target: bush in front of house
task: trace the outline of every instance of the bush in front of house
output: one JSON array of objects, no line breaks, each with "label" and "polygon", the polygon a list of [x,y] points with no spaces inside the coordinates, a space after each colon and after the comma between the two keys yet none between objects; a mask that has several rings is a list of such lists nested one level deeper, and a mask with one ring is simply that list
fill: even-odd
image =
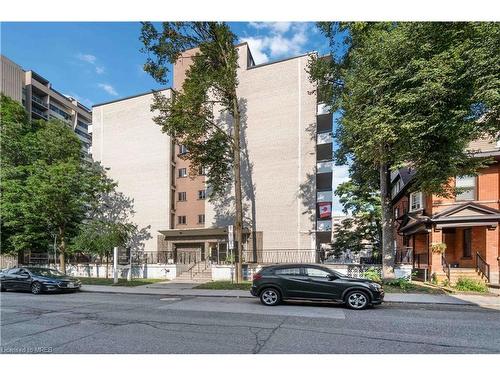
[{"label": "bush in front of house", "polygon": [[488,288],[486,284],[485,283],[467,278],[459,278],[455,286],[455,289],[461,291],[465,291],[484,292],[482,293],[488,292]]},{"label": "bush in front of house", "polygon": [[376,269],[374,267],[370,267],[363,273],[363,277],[377,283],[381,283],[382,281],[380,276]]}]

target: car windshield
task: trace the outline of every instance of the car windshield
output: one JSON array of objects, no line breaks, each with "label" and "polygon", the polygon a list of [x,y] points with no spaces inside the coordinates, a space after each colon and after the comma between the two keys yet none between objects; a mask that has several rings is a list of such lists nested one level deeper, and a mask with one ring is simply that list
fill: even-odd
[{"label": "car windshield", "polygon": [[65,276],[65,274],[59,271],[54,269],[42,268],[29,268],[28,270],[33,274],[39,276],[49,277],[60,276]]}]

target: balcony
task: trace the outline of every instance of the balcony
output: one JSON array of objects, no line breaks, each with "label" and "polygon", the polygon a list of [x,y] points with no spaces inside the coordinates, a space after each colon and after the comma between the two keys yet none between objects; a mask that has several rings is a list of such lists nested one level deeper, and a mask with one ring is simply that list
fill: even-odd
[{"label": "balcony", "polygon": [[70,116],[68,114],[69,118],[63,115],[58,112],[57,112],[52,109],[50,109],[50,114],[55,118],[63,121],[67,123],[67,124],[72,126],[72,121]]},{"label": "balcony", "polygon": [[327,105],[323,103],[319,103],[317,106],[317,114],[318,116],[321,115],[329,114],[330,113],[330,109]]},{"label": "balcony", "polygon": [[47,120],[48,119],[46,114],[42,111],[39,109],[35,107],[32,107],[32,114],[34,114],[36,115],[35,118],[41,118],[45,120]]},{"label": "balcony", "polygon": [[317,163],[317,167],[316,172],[317,174],[324,173],[332,173],[333,169],[333,163],[332,161],[328,161],[326,162],[321,162]]},{"label": "balcony", "polygon": [[332,223],[331,219],[326,219],[324,220],[318,220],[317,223],[317,231],[320,232],[330,232],[332,229]]},{"label": "balcony", "polygon": [[333,196],[333,192],[331,191],[319,191],[318,193],[317,191],[317,196],[316,200],[318,203],[321,202],[332,202]]},{"label": "balcony", "polygon": [[333,116],[330,112],[329,114],[318,115],[317,118],[317,133],[320,134],[318,133],[332,132],[333,126]]},{"label": "balcony", "polygon": [[332,191],[333,179],[333,174],[334,173],[330,172],[329,173],[325,173],[317,174],[316,177],[316,190],[319,191]]},{"label": "balcony", "polygon": [[331,143],[327,143],[323,144],[320,144],[316,146],[316,160],[319,162],[327,161],[331,161],[333,158],[333,144]]},{"label": "balcony", "polygon": [[325,144],[332,143],[333,141],[333,133],[331,132],[324,132],[326,133],[321,133],[317,134],[317,144]]},{"label": "balcony", "polygon": [[32,96],[32,102],[36,104],[46,110],[47,108],[48,110],[48,103],[47,103],[41,98],[37,96],[33,95]]}]

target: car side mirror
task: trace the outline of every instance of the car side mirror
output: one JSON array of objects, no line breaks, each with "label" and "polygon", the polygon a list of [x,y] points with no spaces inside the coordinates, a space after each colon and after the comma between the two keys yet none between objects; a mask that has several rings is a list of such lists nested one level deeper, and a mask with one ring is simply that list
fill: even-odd
[{"label": "car side mirror", "polygon": [[328,276],[327,274],[327,279],[330,281],[332,281],[336,279],[337,277],[335,275],[329,274]]},{"label": "car side mirror", "polygon": [[27,273],[23,273],[19,275],[24,279],[29,279],[30,275]]}]

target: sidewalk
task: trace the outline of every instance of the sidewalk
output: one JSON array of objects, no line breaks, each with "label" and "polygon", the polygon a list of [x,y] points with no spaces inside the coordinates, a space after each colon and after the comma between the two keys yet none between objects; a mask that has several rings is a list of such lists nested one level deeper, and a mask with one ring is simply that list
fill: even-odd
[{"label": "sidewalk", "polygon": [[[81,289],[84,292],[115,293],[126,294],[136,294],[166,296],[214,297],[253,298],[249,291],[235,290],[221,290],[191,289],[198,284],[178,283],[169,282],[133,287],[108,286],[98,285],[83,285]],[[413,294],[411,293],[386,293],[384,302],[399,303],[432,304],[471,305],[500,310],[500,296],[456,294],[451,295]]]}]

